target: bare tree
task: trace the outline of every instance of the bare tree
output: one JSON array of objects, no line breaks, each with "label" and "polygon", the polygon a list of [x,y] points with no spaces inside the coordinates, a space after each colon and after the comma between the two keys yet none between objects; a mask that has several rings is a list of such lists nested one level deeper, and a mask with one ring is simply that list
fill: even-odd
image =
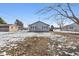
[{"label": "bare tree", "polygon": [[[44,14],[49,12],[53,10],[54,12],[55,10],[55,15],[57,16],[58,15],[62,16],[71,20],[77,24],[79,25],[79,18],[74,14],[76,13],[72,11],[74,10],[72,9],[70,4],[68,3],[63,4],[59,3],[61,4],[54,4],[54,6],[52,6],[52,5],[40,10],[37,12],[36,11],[37,15],[39,13]],[[52,16],[51,15],[51,17],[52,17]]]},{"label": "bare tree", "polygon": [[23,29],[23,22],[17,19],[16,18],[15,24],[18,25],[20,31],[21,30]]},{"label": "bare tree", "polygon": [[56,23],[58,26],[60,30],[62,30],[65,24],[65,19],[61,17],[57,19],[56,18]]}]

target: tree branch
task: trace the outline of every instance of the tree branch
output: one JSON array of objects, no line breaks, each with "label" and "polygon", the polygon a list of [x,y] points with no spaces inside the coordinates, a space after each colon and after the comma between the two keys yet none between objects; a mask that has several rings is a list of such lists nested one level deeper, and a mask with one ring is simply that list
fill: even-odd
[{"label": "tree branch", "polygon": [[68,2],[67,5],[73,17],[74,15],[75,17],[75,15],[72,10]]}]

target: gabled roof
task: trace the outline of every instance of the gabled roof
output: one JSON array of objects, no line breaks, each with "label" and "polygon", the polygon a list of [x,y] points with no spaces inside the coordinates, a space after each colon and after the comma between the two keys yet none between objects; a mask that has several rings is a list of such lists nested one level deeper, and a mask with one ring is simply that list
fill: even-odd
[{"label": "gabled roof", "polygon": [[73,24],[65,25],[64,28],[71,26],[75,27],[79,27],[79,25],[75,23],[71,23]]},{"label": "gabled roof", "polygon": [[35,22],[29,25],[30,26],[37,23],[42,23],[49,26],[49,24],[47,24],[41,21],[36,21],[38,22]]}]

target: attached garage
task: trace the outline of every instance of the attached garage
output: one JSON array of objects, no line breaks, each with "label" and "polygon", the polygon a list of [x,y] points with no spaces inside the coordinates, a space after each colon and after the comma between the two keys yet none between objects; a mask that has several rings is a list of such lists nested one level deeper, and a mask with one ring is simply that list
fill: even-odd
[{"label": "attached garage", "polygon": [[0,24],[0,32],[4,32],[13,31],[17,31],[18,30],[18,26],[14,24]]}]

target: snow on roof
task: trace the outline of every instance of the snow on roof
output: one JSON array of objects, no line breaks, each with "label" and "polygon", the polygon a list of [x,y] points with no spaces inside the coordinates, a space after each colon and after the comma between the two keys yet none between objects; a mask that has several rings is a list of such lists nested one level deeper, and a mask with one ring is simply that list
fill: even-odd
[{"label": "snow on roof", "polygon": [[49,25],[41,21],[36,21],[38,22],[35,22],[29,25],[29,26],[37,23],[42,23],[49,26]]},{"label": "snow on roof", "polygon": [[15,24],[0,24],[0,26],[10,26]]},{"label": "snow on roof", "polygon": [[79,27],[79,25],[75,23],[71,23],[73,24],[65,25],[64,28],[70,26],[74,26]]}]

